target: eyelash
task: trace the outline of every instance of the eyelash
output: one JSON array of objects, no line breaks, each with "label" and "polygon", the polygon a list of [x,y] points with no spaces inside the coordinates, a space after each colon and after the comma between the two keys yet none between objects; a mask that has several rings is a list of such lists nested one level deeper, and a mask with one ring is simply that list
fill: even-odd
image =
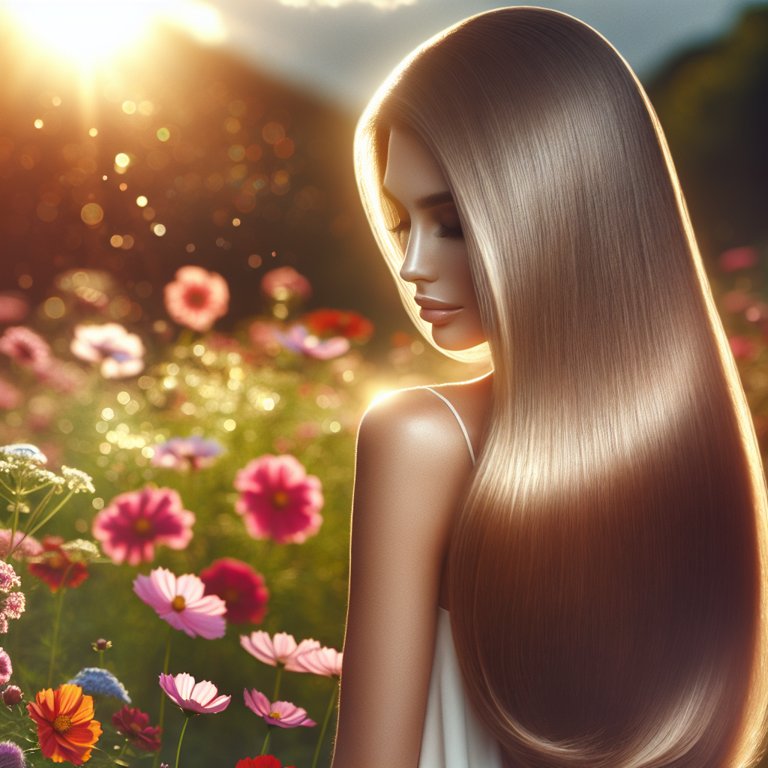
[{"label": "eyelash", "polygon": [[[438,230],[436,236],[442,238],[458,239],[463,237],[463,232],[460,227],[453,228],[447,227],[442,224],[438,224]],[[391,228],[387,228],[388,231],[396,235],[400,235],[404,230],[410,227],[409,223],[401,222]]]}]

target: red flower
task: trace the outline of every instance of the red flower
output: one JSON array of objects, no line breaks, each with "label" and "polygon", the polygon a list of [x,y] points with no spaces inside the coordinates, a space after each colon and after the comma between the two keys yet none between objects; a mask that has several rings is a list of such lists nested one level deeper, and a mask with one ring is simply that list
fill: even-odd
[{"label": "red flower", "polygon": [[28,568],[31,574],[48,584],[52,592],[57,592],[61,588],[75,588],[90,576],[85,562],[71,559],[68,552],[62,547],[64,541],[60,536],[44,536],[42,543],[42,552],[34,558],[29,558]]},{"label": "red flower", "polygon": [[342,336],[350,340],[362,342],[367,341],[373,332],[373,324],[367,319],[356,312],[333,309],[319,309],[305,315],[302,319],[303,324],[314,334],[321,337]]},{"label": "red flower", "polygon": [[205,583],[205,593],[217,595],[225,601],[227,608],[225,618],[232,623],[261,623],[266,612],[269,594],[262,576],[245,562],[231,558],[222,558],[215,561],[200,573],[200,579]]},{"label": "red flower", "polygon": [[253,758],[245,758],[238,761],[235,768],[295,768],[292,766],[287,766],[283,767],[281,762],[275,757],[271,755],[264,755]]},{"label": "red flower", "polygon": [[112,716],[112,723],[118,732],[124,735],[132,745],[141,750],[151,752],[159,750],[161,746],[160,736],[162,729],[158,726],[149,726],[149,715],[136,708],[125,706]]}]

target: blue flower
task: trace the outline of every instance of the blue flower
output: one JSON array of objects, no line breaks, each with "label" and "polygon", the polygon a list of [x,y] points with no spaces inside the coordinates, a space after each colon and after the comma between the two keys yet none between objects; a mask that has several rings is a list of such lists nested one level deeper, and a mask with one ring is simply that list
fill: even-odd
[{"label": "blue flower", "polygon": [[23,752],[19,746],[12,742],[8,741],[0,742],[0,768],[26,768],[27,764]]},{"label": "blue flower", "polygon": [[75,677],[68,682],[80,686],[86,694],[111,696],[127,704],[131,704],[131,698],[123,685],[112,673],[105,669],[96,667],[88,667],[79,671]]}]

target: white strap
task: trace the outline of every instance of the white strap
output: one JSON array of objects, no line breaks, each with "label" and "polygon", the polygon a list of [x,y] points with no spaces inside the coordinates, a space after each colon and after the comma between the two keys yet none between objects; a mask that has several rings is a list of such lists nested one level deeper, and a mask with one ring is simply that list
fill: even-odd
[{"label": "white strap", "polygon": [[475,454],[465,425],[454,405],[443,395],[431,387],[425,386],[424,388],[430,391],[438,397],[449,407],[456,419],[463,433],[470,455],[473,466],[475,463]]}]

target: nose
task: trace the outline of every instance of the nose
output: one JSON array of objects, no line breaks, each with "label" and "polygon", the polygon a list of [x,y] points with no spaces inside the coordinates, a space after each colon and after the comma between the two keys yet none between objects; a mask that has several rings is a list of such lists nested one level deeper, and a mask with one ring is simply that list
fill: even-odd
[{"label": "nose", "polygon": [[415,227],[410,235],[406,249],[404,260],[399,271],[399,275],[404,281],[415,283],[419,281],[425,281],[430,282],[436,279],[434,259],[430,258],[430,253],[418,231]]}]

